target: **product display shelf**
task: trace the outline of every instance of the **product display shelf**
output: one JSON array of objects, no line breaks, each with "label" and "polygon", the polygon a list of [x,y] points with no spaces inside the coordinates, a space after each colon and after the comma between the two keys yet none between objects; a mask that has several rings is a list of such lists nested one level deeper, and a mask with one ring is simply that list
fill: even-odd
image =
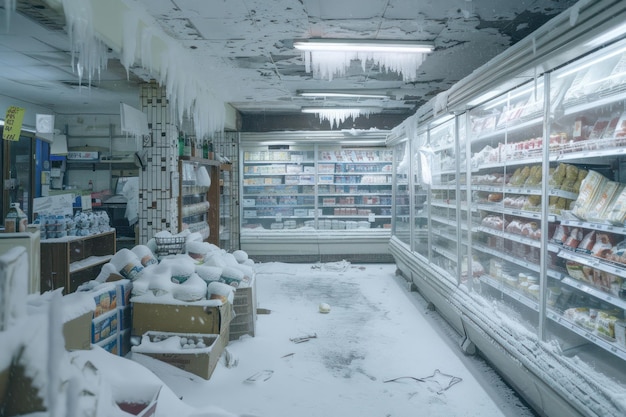
[{"label": "product display shelf", "polygon": [[[604,233],[614,237],[615,243],[624,238],[625,229],[622,225],[578,219],[566,211],[579,197],[580,178],[589,170],[598,168],[605,174],[609,172],[604,166],[621,167],[620,159],[626,152],[622,143],[612,134],[607,139],[597,126],[612,119],[616,125],[624,110],[623,104],[605,97],[599,101],[592,98],[584,105],[577,103],[577,111],[569,110],[565,100],[564,111],[557,116],[550,139],[548,157],[544,156],[542,147],[547,141],[536,140],[537,129],[531,123],[520,123],[506,130],[481,133],[476,131],[472,146],[472,206],[486,216],[494,216],[503,220],[505,226],[514,220],[534,222],[535,229],[541,229],[542,220],[550,223],[547,229],[552,234],[557,227],[585,230],[584,235],[590,232]],[[582,338],[587,342],[622,359],[626,358],[626,347],[619,345],[615,338],[604,333],[613,331],[613,321],[623,317],[626,301],[619,297],[616,289],[626,278],[626,264],[606,260],[579,250],[548,242],[551,236],[539,236],[533,239],[493,227],[475,226],[472,248],[476,258],[484,264],[490,259],[499,259],[510,271],[528,271],[540,276],[539,285],[544,286],[548,292],[553,287],[558,294],[567,289],[574,292],[577,301],[567,301],[560,312],[548,306],[546,317],[564,329]],[[529,298],[518,289],[493,277],[481,276],[480,281],[496,291],[507,295],[511,307],[519,306],[540,312],[533,297]],[[541,178],[535,180],[533,186],[511,184],[517,172],[529,171],[528,181],[535,175],[541,175],[544,157],[551,168],[547,196],[540,187]],[[487,194],[497,200],[509,197],[521,199],[535,198],[533,210],[507,208],[503,202],[482,202]],[[549,198],[551,202],[561,200],[556,212],[551,212],[546,220],[542,218],[541,201]],[[560,167],[571,167],[572,176],[568,173],[568,180],[579,179],[575,189],[571,190],[565,184],[564,174],[556,175]],[[482,177],[500,175],[508,181],[492,186],[475,183]],[[545,272],[540,269],[538,251],[545,247],[550,260]],[[608,324],[596,324],[595,317],[588,317],[592,311],[607,311],[603,319]],[[487,142],[493,149],[499,148],[497,157],[481,155]],[[565,269],[566,264],[568,270],[577,264],[582,272],[574,278]],[[527,316],[530,328],[534,328],[533,319]],[[484,244],[484,239],[496,239],[489,245]],[[564,335],[550,331],[558,339]],[[599,282],[606,286],[598,289]],[[529,252],[529,248],[534,248],[536,252]],[[556,89],[565,88],[557,84]],[[591,323],[584,326],[579,323]]]},{"label": "product display shelf", "polygon": [[63,287],[66,294],[74,292],[82,283],[95,279],[103,265],[109,261],[116,252],[116,234],[114,229],[110,231],[88,236],[81,236],[41,240],[41,261],[40,265],[41,271],[41,282],[40,289],[42,293],[48,291]]},{"label": "product display shelf", "polygon": [[[550,320],[568,330],[572,331],[610,353],[621,359],[626,359],[626,348],[619,346],[616,342],[595,334],[593,330],[577,324],[566,317],[562,313],[550,307],[547,312],[547,316]],[[536,312],[540,311],[537,299],[502,281],[488,275],[481,275],[479,280],[493,289],[504,294],[516,302]],[[580,287],[575,284],[574,287]]]},{"label": "product display shelf", "polygon": [[[403,140],[411,144],[410,170],[417,182],[429,157],[433,159],[432,184],[429,188],[428,252],[415,250],[425,239],[414,232],[408,240],[394,229],[389,247],[401,272],[467,340],[463,344],[482,353],[542,415],[623,415],[625,401],[618,395],[626,386],[626,176],[626,41],[622,30],[626,6],[613,2],[620,16],[610,13],[602,17],[611,24],[594,35],[582,29],[572,38],[553,37],[551,46],[563,44],[548,60],[546,56],[524,59],[509,73],[512,55],[505,55],[489,64],[494,71],[513,74],[484,87],[468,98],[468,89],[483,81],[473,75],[450,90],[446,115],[435,100],[391,135],[388,143],[398,149]],[[452,118],[467,125],[465,141],[457,131],[456,145],[436,140],[437,128]],[[468,245],[467,264],[473,278],[467,285],[453,285],[457,269],[445,267],[466,255],[461,245]],[[597,24],[598,14],[590,9],[583,20],[588,28]],[[529,74],[528,67],[546,64],[544,74]],[[463,239],[463,223],[472,226],[468,239]],[[414,140],[424,129],[428,140]],[[466,200],[470,208],[466,212],[458,202]],[[452,249],[455,236],[459,245],[458,254]],[[410,199],[414,203],[418,187],[414,187]],[[421,153],[429,146],[434,155]],[[450,111],[456,99],[458,112]],[[618,34],[610,42],[608,34]]]},{"label": "product display shelf", "polygon": [[[179,163],[178,229],[182,230],[186,228],[193,232],[201,233],[207,242],[219,245],[219,231],[220,227],[219,218],[219,190],[219,175],[220,165],[218,161],[191,156],[179,156]],[[204,167],[210,180],[210,187],[205,185],[198,177],[199,167]]]}]

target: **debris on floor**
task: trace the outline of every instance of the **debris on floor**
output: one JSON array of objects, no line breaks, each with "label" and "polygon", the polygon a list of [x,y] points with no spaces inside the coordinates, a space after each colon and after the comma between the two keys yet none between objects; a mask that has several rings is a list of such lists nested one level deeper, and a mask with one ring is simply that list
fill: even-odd
[{"label": "debris on floor", "polygon": [[303,336],[294,338],[292,338],[289,340],[295,343],[301,343],[309,341],[310,339],[317,338],[317,336],[316,334],[312,334],[312,335]]},{"label": "debris on floor", "polygon": [[263,382],[269,380],[273,374],[275,372],[272,370],[264,370],[256,373],[244,380],[245,383]]},{"label": "debris on floor", "polygon": [[462,381],[462,378],[442,373],[436,368],[432,375],[426,377],[420,378],[409,376],[396,378],[384,381],[384,383],[391,382],[396,382],[401,379],[412,379],[419,382],[434,382],[438,387],[437,394],[441,394],[448,389],[454,385]]}]

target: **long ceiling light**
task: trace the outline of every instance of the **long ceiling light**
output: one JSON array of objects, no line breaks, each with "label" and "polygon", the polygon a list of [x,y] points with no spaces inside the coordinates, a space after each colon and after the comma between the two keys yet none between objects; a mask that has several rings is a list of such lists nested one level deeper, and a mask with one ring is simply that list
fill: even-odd
[{"label": "long ceiling light", "polygon": [[301,97],[322,98],[354,98],[377,99],[387,99],[391,97],[385,94],[365,93],[364,91],[363,93],[356,91],[353,92],[343,91],[309,90],[311,91],[298,91],[297,95]]},{"label": "long ceiling light", "polygon": [[359,60],[364,72],[368,62],[376,63],[387,71],[401,73],[404,81],[414,81],[417,77],[417,70],[424,60],[426,54],[433,51],[433,45],[424,42],[402,41],[370,40],[321,39],[296,40],[293,47],[303,51],[306,71],[313,73],[314,77],[331,79],[336,75],[341,76],[345,75],[347,69],[353,60]]},{"label": "long ceiling light", "polygon": [[382,112],[382,108],[376,107],[304,107],[300,110],[304,113],[315,113],[319,119],[321,124],[325,120],[330,121],[331,129],[335,126],[339,127],[339,125],[349,118],[355,119],[361,116],[369,117],[370,114]]}]

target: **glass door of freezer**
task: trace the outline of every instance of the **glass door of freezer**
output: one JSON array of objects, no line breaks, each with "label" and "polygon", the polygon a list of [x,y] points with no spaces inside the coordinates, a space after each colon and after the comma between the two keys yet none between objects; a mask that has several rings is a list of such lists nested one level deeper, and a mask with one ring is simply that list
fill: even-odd
[{"label": "glass door of freezer", "polygon": [[393,191],[395,201],[393,207],[392,224],[393,234],[405,244],[410,247],[411,219],[410,186],[409,181],[411,173],[411,157],[409,146],[409,141],[406,140],[394,146],[395,189]]},{"label": "glass door of freezer", "polygon": [[413,204],[413,228],[412,251],[428,259],[430,257],[429,216],[429,198],[432,179],[430,172],[431,157],[433,153],[429,152],[427,131],[423,131],[410,141],[408,150],[412,156],[409,159],[412,164],[411,171]]},{"label": "glass door of freezer", "polygon": [[428,133],[428,146],[423,147],[419,150],[424,182],[430,182],[429,219],[431,262],[441,268],[451,276],[454,280],[458,280],[461,269],[459,259],[459,238],[457,227],[461,221],[460,205],[462,198],[460,187],[462,181],[458,164],[464,160],[459,153],[456,121],[455,117],[448,117],[443,120],[439,120],[433,123]]},{"label": "glass door of freezer", "polygon": [[577,193],[576,198],[563,201],[550,194],[549,258],[547,267],[545,339],[558,341],[565,355],[578,357],[621,383],[626,383],[626,350],[624,313],[626,307],[626,44],[623,42],[607,48],[550,74],[550,188]]},{"label": "glass door of freezer", "polygon": [[543,278],[540,266],[542,242],[541,227],[542,178],[543,92],[543,78],[533,83],[522,86],[469,111],[469,166],[471,170],[469,203],[471,215],[471,270],[480,291],[484,296],[495,301],[500,313],[513,318],[530,330],[537,332],[539,323],[540,287]]}]

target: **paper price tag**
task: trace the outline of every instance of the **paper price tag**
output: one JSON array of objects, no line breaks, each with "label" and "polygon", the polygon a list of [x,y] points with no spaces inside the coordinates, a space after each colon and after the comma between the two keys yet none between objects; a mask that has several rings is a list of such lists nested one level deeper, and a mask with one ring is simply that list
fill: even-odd
[{"label": "paper price tag", "polygon": [[5,117],[3,133],[3,139],[11,141],[19,141],[25,109],[20,107],[14,106],[10,106],[7,110]]}]

